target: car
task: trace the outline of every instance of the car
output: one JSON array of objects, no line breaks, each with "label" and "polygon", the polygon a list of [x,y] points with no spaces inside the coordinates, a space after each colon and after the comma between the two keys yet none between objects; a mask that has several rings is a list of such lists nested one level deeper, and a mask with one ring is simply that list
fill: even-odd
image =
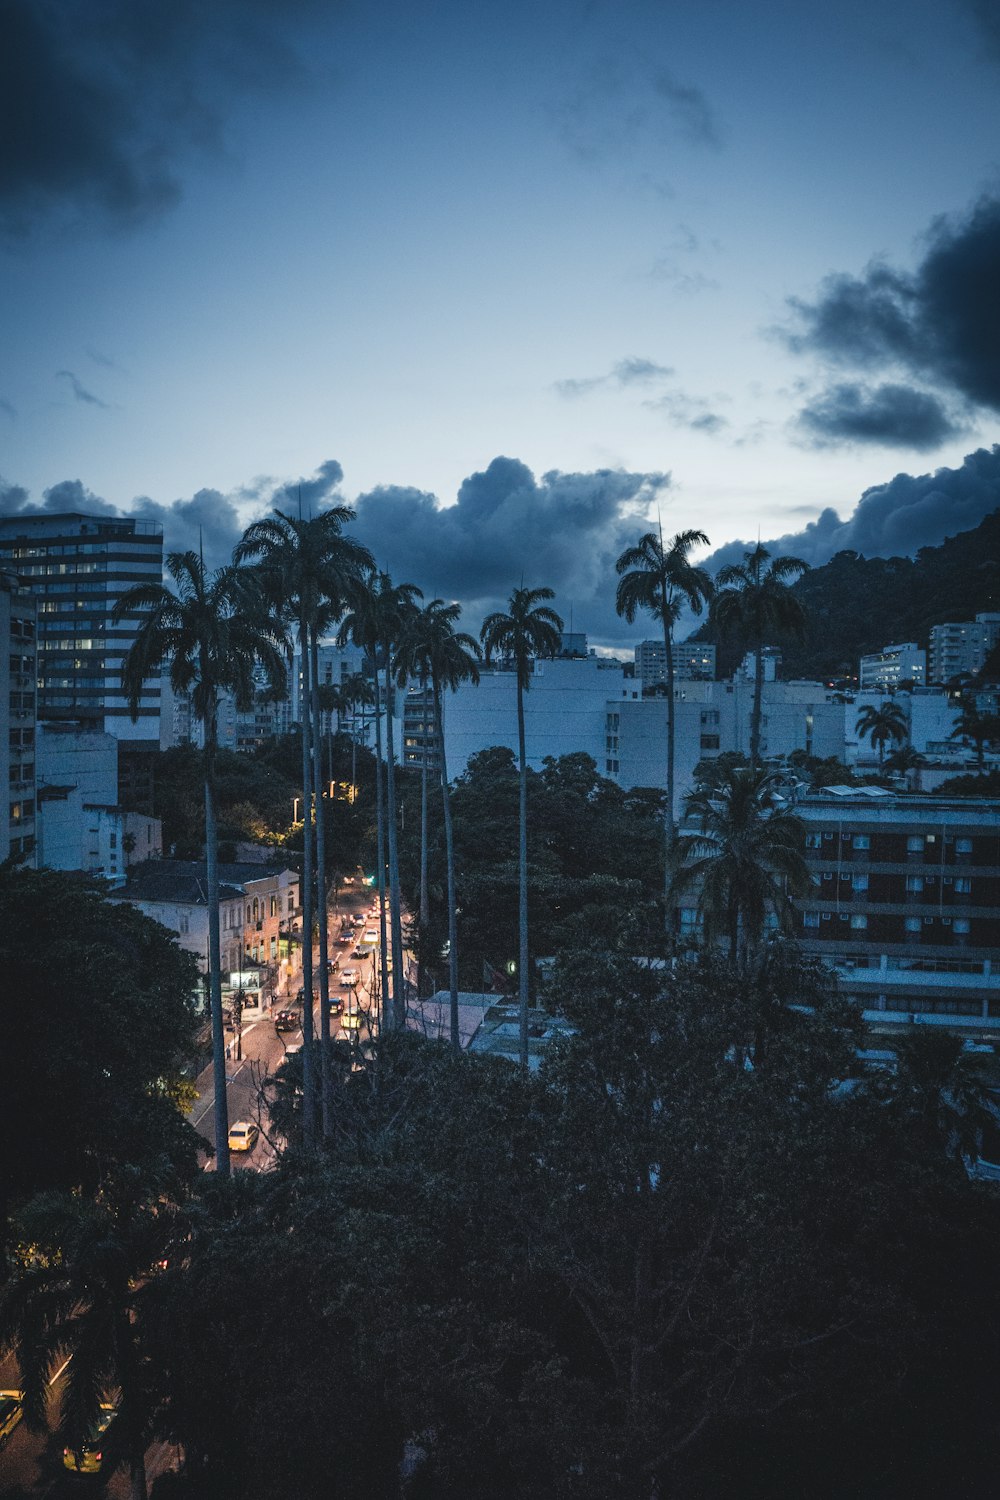
[{"label": "car", "polygon": [[351,957],[356,960],[366,960],[370,958],[371,952],[370,947],[360,945],[353,950]]},{"label": "car", "polygon": [[357,970],[352,968],[346,968],[341,972],[340,983],[341,987],[352,987],[356,986],[359,980],[359,975]]},{"label": "car", "polygon": [[7,1389],[0,1391],[0,1452],[5,1447],[11,1433],[21,1420],[23,1413],[23,1392],[19,1390]]},{"label": "car", "polygon": [[328,972],[333,973],[339,969],[340,965],[340,957],[336,955],[328,958],[327,965]]},{"label": "car", "polygon": [[346,1031],[360,1029],[362,1018],[362,1013],[357,1010],[351,1010],[346,1012],[341,1016],[340,1021],[341,1028]]},{"label": "car", "polygon": [[342,931],[337,940],[341,946],[349,946],[354,940],[354,935],[353,928],[349,928]]},{"label": "car", "polygon": [[364,941],[369,944],[378,945],[379,941],[379,934],[377,930],[373,928],[368,928],[364,934]]},{"label": "car", "polygon": [[331,1015],[338,1015],[343,1011],[344,1001],[342,997],[338,996],[330,996],[328,1000],[328,1013]]},{"label": "car", "polygon": [[281,1009],[274,1015],[274,1024],[277,1032],[296,1030],[301,1026],[302,1021],[301,1012],[297,1009]]},{"label": "car", "polygon": [[260,1134],[258,1126],[252,1122],[246,1121],[237,1121],[229,1127],[228,1142],[229,1150],[235,1152],[249,1152],[253,1150],[257,1143]]},{"label": "car", "polygon": [[99,1473],[102,1469],[105,1458],[109,1431],[117,1416],[117,1409],[112,1403],[102,1402],[98,1418],[92,1425],[82,1443],[77,1447],[66,1446],[63,1450],[63,1463],[66,1468],[80,1474]]}]

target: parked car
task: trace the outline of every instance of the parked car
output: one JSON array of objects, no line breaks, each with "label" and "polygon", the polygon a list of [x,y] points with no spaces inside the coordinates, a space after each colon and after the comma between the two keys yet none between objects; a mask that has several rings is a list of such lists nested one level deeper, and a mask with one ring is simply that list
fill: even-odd
[{"label": "parked car", "polygon": [[237,1121],[229,1127],[228,1144],[230,1151],[237,1152],[251,1152],[258,1142],[260,1132],[256,1124],[248,1121]]},{"label": "parked car", "polygon": [[112,1403],[102,1402],[98,1418],[91,1427],[82,1443],[77,1447],[65,1446],[63,1450],[63,1461],[65,1468],[81,1474],[101,1473],[107,1456],[108,1434],[117,1416],[117,1409]]},{"label": "parked car", "polygon": [[11,1433],[21,1420],[23,1413],[23,1392],[19,1390],[9,1389],[0,1391],[0,1452],[5,1447]]},{"label": "parked car", "polygon": [[277,1012],[274,1017],[275,1028],[277,1032],[291,1031],[299,1028],[302,1022],[301,1012],[297,1009],[282,1009]]}]

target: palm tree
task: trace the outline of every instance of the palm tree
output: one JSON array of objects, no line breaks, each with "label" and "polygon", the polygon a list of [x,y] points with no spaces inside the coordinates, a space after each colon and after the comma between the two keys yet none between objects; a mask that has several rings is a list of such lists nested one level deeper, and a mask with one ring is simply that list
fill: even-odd
[{"label": "palm tree", "polygon": [[712,615],[718,630],[742,637],[755,655],[754,691],[750,743],[751,768],[756,768],[760,761],[761,710],[763,690],[763,650],[767,634],[776,631],[802,635],[807,617],[804,608],[787,587],[810,565],[795,557],[782,557],[770,562],[771,553],[760,544],[744,554],[744,564],[723,567],[716,576]]},{"label": "palm tree", "polygon": [[985,767],[985,746],[1000,741],[1000,715],[982,712],[972,696],[962,696],[959,716],[949,738],[961,740],[966,743],[970,742],[976,747],[978,773],[983,775]]},{"label": "palm tree", "polygon": [[494,612],[484,620],[479,634],[487,663],[497,657],[513,659],[516,675],[520,790],[519,795],[519,1001],[520,1061],[523,1071],[528,1069],[529,945],[528,934],[527,822],[527,770],[525,736],[524,695],[530,687],[533,658],[557,656],[562,641],[563,619],[543,602],[555,597],[554,591],[546,587],[527,589],[522,586],[513,590],[509,603],[509,613]]},{"label": "palm tree", "polygon": [[276,509],[273,516],[250,524],[233,554],[237,562],[252,560],[267,595],[296,628],[301,660],[300,718],[303,786],[303,991],[303,1113],[305,1142],[311,1144],[315,1111],[315,1079],[313,1075],[312,960],[313,898],[313,838],[315,842],[316,911],[318,915],[319,962],[321,1113],[323,1136],[331,1133],[331,1046],[328,987],[325,836],[321,791],[321,739],[318,694],[318,642],[321,633],[340,618],[364,571],[372,566],[371,554],[362,544],[342,533],[354,513],[346,506],[335,506],[311,518],[294,517]]},{"label": "palm tree", "polygon": [[364,726],[365,710],[374,703],[372,688],[366,677],[359,673],[353,673],[341,685],[341,696],[345,704],[349,717],[352,748],[351,773],[352,788],[357,786],[357,763],[356,759],[358,738],[356,722],[358,708],[362,710],[362,722]]},{"label": "palm tree", "polygon": [[206,893],[209,928],[209,987],[212,1032],[216,1169],[223,1177],[229,1174],[227,1089],[221,991],[221,959],[215,778],[218,709],[221,693],[232,692],[239,708],[250,708],[255,697],[254,666],[261,662],[272,685],[279,688],[285,680],[280,631],[253,579],[234,566],[207,573],[200,553],[169,553],[164,563],[177,591],[161,583],[140,583],[118,598],[111,615],[113,623],[138,614],[142,620],[122,666],[122,680],[133,720],[137,718],[144,684],[168,661],[171,687],[179,696],[190,694],[194,715],[202,727],[206,850]]},{"label": "palm tree", "polygon": [[725,765],[714,784],[698,786],[686,802],[686,816],[698,824],[698,832],[681,839],[682,864],[673,883],[678,892],[695,885],[707,940],[727,938],[730,959],[748,966],[759,952],[769,916],[777,917],[780,926],[788,926],[792,911],[790,895],[806,893],[811,882],[804,854],[805,830],[801,818],[783,809],[777,798],[775,776],[759,768]]},{"label": "palm tree", "polygon": [[396,657],[395,665],[398,676],[415,676],[431,683],[433,697],[435,732],[439,754],[446,856],[449,948],[450,1022],[452,1048],[459,1052],[457,923],[453,831],[443,727],[442,695],[446,688],[454,692],[462,681],[479,682],[478,662],[481,657],[480,645],[468,634],[454,629],[462,611],[458,603],[446,604],[439,598],[425,606],[411,622]]},{"label": "palm tree", "polygon": [[[344,618],[338,639],[342,645],[349,639],[372,657],[374,671],[376,743],[378,878],[381,932],[380,952],[382,995],[389,998],[387,954],[385,856],[388,843],[389,885],[389,915],[392,952],[392,1001],[391,1024],[395,1030],[405,1026],[405,978],[403,974],[401,910],[395,799],[395,764],[392,727],[393,650],[398,643],[422,593],[414,584],[394,585],[389,575],[384,572],[368,576],[366,587],[355,597],[353,610]],[[384,685],[387,726],[386,778],[383,790],[382,770],[381,693],[378,674],[380,657],[384,667]]]},{"label": "palm tree", "polygon": [[616,564],[619,581],[616,594],[616,611],[630,624],[641,610],[650,612],[661,624],[665,651],[667,722],[666,804],[664,828],[665,860],[664,890],[665,920],[668,934],[673,926],[669,894],[673,867],[675,766],[675,727],[673,631],[683,609],[688,606],[697,615],[712,596],[713,587],[707,571],[688,562],[688,556],[693,546],[708,545],[708,537],[699,530],[689,530],[675,535],[665,548],[661,534],[647,533],[640,538],[638,544],[623,551]]},{"label": "palm tree", "polygon": [[868,737],[873,747],[877,747],[880,765],[884,762],[886,745],[891,742],[900,744],[906,739],[908,728],[905,712],[900,705],[890,698],[877,705],[865,704],[860,711],[855,726],[855,734]]},{"label": "palm tree", "polygon": [[59,1435],[66,1445],[78,1449],[100,1417],[102,1404],[115,1404],[115,1440],[130,1467],[133,1500],[146,1500],[145,1454],[157,1405],[154,1364],[146,1352],[146,1309],[154,1293],[153,1280],[157,1266],[179,1234],[177,1211],[166,1193],[151,1192],[133,1169],[125,1169],[118,1181],[104,1184],[96,1202],[61,1192],[40,1195],[25,1207],[22,1227],[38,1251],[33,1263],[21,1268],[5,1286],[0,1304],[0,1348],[13,1347],[23,1383],[25,1420],[34,1431],[45,1431],[48,1385],[54,1368],[65,1362],[66,1372]]}]

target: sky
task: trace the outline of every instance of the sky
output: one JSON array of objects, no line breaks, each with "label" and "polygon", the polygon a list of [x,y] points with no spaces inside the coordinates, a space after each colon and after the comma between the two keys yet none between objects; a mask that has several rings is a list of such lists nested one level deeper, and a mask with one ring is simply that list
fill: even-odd
[{"label": "sky", "polygon": [[350,503],[359,535],[393,576],[465,605],[470,627],[520,584],[554,587],[562,616],[604,649],[641,639],[653,625],[624,626],[614,613],[615,557],[648,529],[704,531],[711,569],[759,540],[818,565],[845,546],[876,556],[910,552],[974,525],[1000,502],[1000,0],[833,0],[815,11],[791,0],[522,0],[484,8],[459,0],[283,0],[0,0],[0,332],[0,514],[40,508],[122,512],[163,521],[167,550],[190,546],[200,526],[209,560],[222,563],[245,524],[274,505]]}]

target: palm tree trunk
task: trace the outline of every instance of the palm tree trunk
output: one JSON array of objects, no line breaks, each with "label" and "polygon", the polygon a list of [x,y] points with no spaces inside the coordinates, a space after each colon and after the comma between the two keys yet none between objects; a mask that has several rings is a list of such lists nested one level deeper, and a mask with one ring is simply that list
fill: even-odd
[{"label": "palm tree trunk", "polygon": [[426,701],[427,685],[425,677],[421,682],[421,705],[422,741],[420,854],[419,926],[418,994],[423,994],[424,961],[429,923],[428,840],[428,739],[426,718],[427,706]]},{"label": "palm tree trunk", "polygon": [[667,760],[666,777],[667,803],[664,825],[664,923],[667,940],[672,941],[674,934],[674,919],[672,897],[675,834],[674,811],[675,779],[675,729],[674,666],[671,629],[665,609],[662,620],[665,654],[667,712]]},{"label": "palm tree trunk", "polygon": [[390,671],[390,650],[387,642],[385,667],[387,723],[387,809],[389,872],[389,892],[392,960],[392,1014],[394,1030],[402,1030],[405,1025],[405,996],[402,961],[401,897],[399,876],[395,784],[395,766],[393,736],[393,687]]},{"label": "palm tree trunk", "polygon": [[322,730],[319,698],[318,643],[315,625],[311,631],[310,648],[312,740],[314,770],[316,817],[316,880],[319,935],[320,1053],[321,1083],[320,1087],[322,1132],[324,1140],[329,1138],[332,1129],[331,1106],[331,1045],[329,999],[328,930],[325,855],[325,816],[322,796],[321,755]]},{"label": "palm tree trunk", "polygon": [[525,1073],[528,1069],[529,952],[528,931],[527,823],[527,775],[523,687],[518,675],[517,692],[518,742],[519,750],[519,1043],[520,1065]]},{"label": "palm tree trunk", "polygon": [[206,852],[206,897],[208,909],[209,944],[209,994],[212,1040],[216,1169],[218,1175],[228,1177],[230,1170],[228,1143],[228,1114],[224,1027],[221,992],[221,946],[219,912],[218,842],[214,791],[217,705],[213,703],[210,721],[205,723],[204,778]]},{"label": "palm tree trunk", "polygon": [[376,745],[376,761],[375,766],[376,784],[377,852],[377,886],[379,903],[380,937],[379,955],[381,988],[381,1008],[379,1018],[380,1028],[388,1030],[392,1024],[388,1009],[388,984],[385,865],[385,814],[382,769],[382,735],[380,693],[377,661],[374,671],[374,702]]},{"label": "palm tree trunk", "polygon": [[457,1053],[461,1050],[459,1026],[458,996],[457,921],[453,830],[444,741],[440,686],[436,680],[433,684],[435,724],[439,749],[446,857],[449,948],[450,1026],[450,1037],[453,1050]]},{"label": "palm tree trunk", "polygon": [[312,784],[310,745],[310,678],[309,633],[305,619],[301,618],[299,624],[301,671],[300,705],[303,794],[303,863],[301,889],[303,931],[302,935],[303,1037],[303,1138],[306,1149],[311,1148],[315,1138],[315,1118],[316,1096],[314,1059],[312,938],[313,894],[312,820],[311,816]]},{"label": "palm tree trunk", "polygon": [[764,670],[763,647],[763,636],[755,641],[754,691],[751,722],[750,751],[751,771],[757,771],[760,763],[760,753],[762,698]]}]

